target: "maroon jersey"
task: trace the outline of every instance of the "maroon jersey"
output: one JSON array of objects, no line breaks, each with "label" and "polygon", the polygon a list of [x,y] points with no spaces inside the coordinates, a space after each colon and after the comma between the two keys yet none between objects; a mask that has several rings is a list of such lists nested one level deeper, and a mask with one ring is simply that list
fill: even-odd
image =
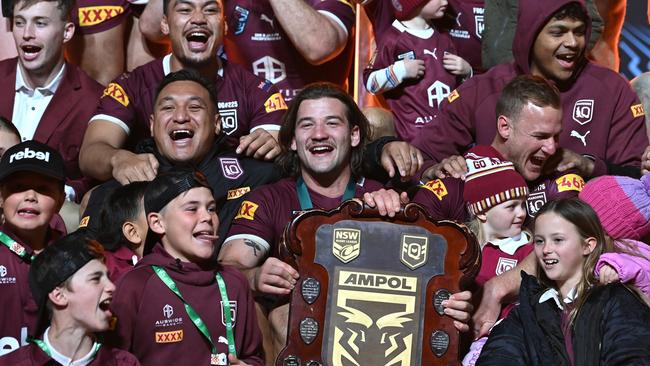
[{"label": "maroon jersey", "polygon": [[449,33],[456,48],[459,56],[468,61],[474,70],[482,70],[481,57],[481,36],[484,26],[484,0],[450,0],[449,3],[455,16],[455,21],[452,28]]},{"label": "maroon jersey", "polygon": [[[640,158],[648,144],[643,107],[625,79],[615,72],[586,61],[584,67],[577,71],[568,86],[560,90],[563,115],[559,145],[580,154],[592,155],[596,160],[594,176],[606,174],[607,170],[605,162],[626,166],[640,167]],[[473,144],[490,144],[496,133],[496,102],[504,86],[516,76],[529,73],[529,56],[538,32],[554,12],[570,1],[566,0],[543,1],[526,1],[521,4],[517,31],[513,45],[514,63],[497,65],[483,74],[471,78],[450,94],[442,106],[443,111],[439,129],[433,131],[423,130],[423,152],[438,161],[455,154],[462,153]]]},{"label": "maroon jersey", "polygon": [[[239,137],[246,135],[257,127],[269,130],[279,130],[286,104],[276,88],[237,65],[222,61],[223,67],[215,81],[222,130],[228,137],[227,141],[232,146],[237,146]],[[90,120],[101,119],[111,121],[122,127],[129,136],[130,142],[128,148],[132,148],[138,142],[150,136],[149,117],[153,112],[153,106],[156,90],[161,80],[171,72],[171,54],[163,58],[152,61],[135,69],[130,73],[123,74],[107,86],[100,101],[96,115]]]},{"label": "maroon jersey", "polygon": [[395,117],[395,127],[398,137],[420,148],[419,137],[423,129],[438,130],[439,107],[441,103],[457,85],[457,77],[446,71],[443,66],[443,56],[445,52],[452,53],[456,52],[449,36],[432,28],[422,31],[416,31],[408,29],[396,19],[378,44],[376,54],[369,66],[364,72],[364,85],[372,85],[378,82],[374,79],[378,73],[384,73],[386,68],[398,61],[409,59],[418,59],[424,61],[426,71],[422,79],[406,79],[394,88],[382,94]]},{"label": "maroon jersey", "polygon": [[[33,335],[38,317],[38,306],[34,300],[29,286],[28,275],[31,262],[30,257],[34,254],[31,248],[15,235],[4,225],[0,227],[0,231],[15,240],[20,246],[11,250],[3,244],[0,244],[0,310],[0,356],[25,345],[28,335]],[[62,233],[49,229],[48,238],[57,238]],[[24,249],[27,257],[23,258],[17,254],[21,252],[20,247]]]},{"label": "maroon jersey", "polygon": [[518,263],[522,261],[532,252],[534,248],[529,234],[523,231],[520,238],[509,238],[500,240],[494,243],[489,242],[485,244],[481,252],[482,253],[481,266],[478,274],[474,280],[481,288],[488,280],[514,268]]},{"label": "maroon jersey", "polygon": [[[449,177],[442,179],[434,179],[420,186],[412,201],[421,204],[433,218],[437,220],[447,219],[462,222],[466,221],[470,218],[466,203],[463,198],[464,180]],[[526,200],[526,204],[528,216],[526,226],[530,225],[539,210],[547,202],[567,198],[577,197],[584,186],[585,182],[581,176],[572,171],[548,174],[541,177],[533,182],[527,182],[529,189],[529,194]],[[494,154],[504,161],[508,160],[495,150]]]},{"label": "maroon jersey", "polygon": [[225,14],[228,21],[228,29],[224,44],[228,59],[248,68],[255,74],[276,84],[288,102],[306,85],[318,81],[328,81],[342,86],[346,85],[354,51],[353,27],[355,23],[354,6],[347,0],[304,0],[306,4],[322,14],[331,18],[348,33],[348,42],[344,50],[335,58],[320,65],[313,65],[306,61],[295,47],[277,19],[268,0],[225,0]]},{"label": "maroon jersey", "polygon": [[105,258],[105,263],[108,272],[108,276],[112,282],[116,283],[123,275],[134,267],[133,258],[137,254],[127,247],[121,247],[113,252],[107,250],[104,252]]},{"label": "maroon jersey", "polygon": [[[290,177],[276,183],[262,187],[250,193],[242,203],[238,214],[234,219],[225,242],[236,239],[249,238],[263,245],[265,250],[274,256],[276,247],[281,238],[284,228],[301,209],[296,189],[296,181]],[[309,195],[315,208],[327,210],[334,209],[340,205],[342,197],[330,198],[317,193],[308,188]],[[356,186],[354,197],[361,198],[365,192],[373,192],[383,187],[379,182],[366,179],[362,179]]]},{"label": "maroon jersey", "polygon": [[[31,342],[29,345],[7,355],[0,357],[0,366],[38,366],[59,365],[55,361],[36,345]],[[87,365],[92,366],[139,366],[140,363],[135,356],[126,351],[118,349],[102,346],[97,353],[94,359]]]},{"label": "maroon jersey", "polygon": [[[163,267],[173,280],[186,301],[193,307],[207,327],[220,357],[225,357],[228,353],[223,302],[215,277],[215,269],[204,269],[193,263],[182,262],[172,257],[158,244],[135,268],[124,275],[117,285],[111,308],[118,319],[113,341],[118,348],[125,349],[134,354],[143,365],[165,365],[174,360],[181,365],[208,365],[211,358],[211,347],[187,314],[183,301],[168,288],[154,272],[151,265]],[[263,365],[262,340],[257,323],[253,299],[247,280],[237,269],[224,267],[219,270],[225,283],[233,322],[236,351],[239,359],[253,365]]]}]

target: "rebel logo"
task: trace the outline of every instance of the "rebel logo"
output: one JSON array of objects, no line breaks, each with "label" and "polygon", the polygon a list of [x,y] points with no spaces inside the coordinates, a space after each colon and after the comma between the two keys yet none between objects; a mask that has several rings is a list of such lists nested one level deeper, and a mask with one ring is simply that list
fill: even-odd
[{"label": "rebel logo", "polygon": [[580,125],[584,125],[588,123],[592,120],[594,104],[594,100],[590,99],[583,99],[576,101],[573,111],[573,120],[580,124]]},{"label": "rebel logo", "polygon": [[16,152],[11,155],[9,161],[10,164],[16,161],[24,159],[35,159],[44,161],[49,162],[50,157],[50,153],[46,152],[36,151],[27,147],[22,151]]}]

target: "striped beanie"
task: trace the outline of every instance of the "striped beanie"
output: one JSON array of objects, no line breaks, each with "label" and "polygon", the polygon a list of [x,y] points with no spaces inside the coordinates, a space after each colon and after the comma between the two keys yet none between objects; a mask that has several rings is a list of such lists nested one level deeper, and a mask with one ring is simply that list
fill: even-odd
[{"label": "striped beanie", "polygon": [[590,205],[597,214],[607,234],[615,239],[630,239],[639,240],[650,232],[650,175],[645,175],[640,179],[618,176],[603,176],[590,180],[579,194],[579,198]]},{"label": "striped beanie", "polygon": [[475,215],[484,213],[494,206],[507,201],[518,198],[526,198],[528,194],[528,188],[525,180],[515,169],[512,163],[505,160],[497,150],[490,146],[475,146],[466,153],[465,158],[468,169],[465,180],[463,197],[468,206],[470,212]]}]

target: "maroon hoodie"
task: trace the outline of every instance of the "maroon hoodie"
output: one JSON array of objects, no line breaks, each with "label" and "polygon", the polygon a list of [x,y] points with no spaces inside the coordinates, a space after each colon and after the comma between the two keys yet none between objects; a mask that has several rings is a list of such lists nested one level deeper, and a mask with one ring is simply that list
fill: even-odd
[{"label": "maroon hoodie", "polygon": [[[126,273],[118,283],[111,306],[113,312],[118,319],[113,339],[115,346],[129,351],[135,355],[143,365],[165,365],[169,364],[190,365],[209,365],[211,348],[208,342],[194,325],[187,314],[183,303],[162,281],[153,271],[152,265],[163,267],[174,281],[183,296],[199,315],[208,328],[219,353],[227,353],[226,330],[220,292],[216,282],[214,269],[203,269],[196,264],[184,262],[173,258],[158,243],[149,255],[145,256],[134,269]],[[220,272],[225,282],[234,322],[234,335],[238,359],[253,365],[263,365],[262,340],[255,315],[254,302],[246,279],[238,270],[228,267],[222,267]]]},{"label": "maroon hoodie", "polygon": [[[641,155],[648,144],[642,106],[627,81],[618,74],[610,70],[585,61],[585,65],[575,73],[572,81],[561,90],[563,117],[563,129],[560,135],[560,146],[581,154],[590,155],[597,159],[594,176],[606,174],[607,168],[605,162],[618,165],[639,167]],[[530,55],[537,35],[557,10],[574,0],[521,0],[517,31],[513,43],[514,62],[495,66],[484,74],[473,77],[451,93],[441,107],[443,111],[439,131],[423,131],[420,141],[413,142],[437,162],[451,155],[463,154],[473,143],[490,145],[496,133],[496,104],[502,88],[516,76],[529,73]],[[587,24],[586,38],[588,39],[591,25]]]},{"label": "maroon hoodie", "polygon": [[[32,296],[28,280],[28,276],[31,260],[22,258],[4,245],[0,243],[0,356],[25,345],[27,337],[35,328],[38,315],[38,307]],[[34,254],[32,249],[17,236],[11,232],[6,225],[1,225],[0,231],[12,238],[24,249],[28,259]],[[48,244],[63,234],[61,233],[50,228],[47,237]]]},{"label": "maroon hoodie", "polygon": [[[59,365],[55,361],[42,350],[34,344],[29,345],[0,358],[0,366],[42,366]],[[89,366],[139,366],[140,364],[136,358],[131,354],[123,350],[115,349],[103,346],[99,351]]]}]

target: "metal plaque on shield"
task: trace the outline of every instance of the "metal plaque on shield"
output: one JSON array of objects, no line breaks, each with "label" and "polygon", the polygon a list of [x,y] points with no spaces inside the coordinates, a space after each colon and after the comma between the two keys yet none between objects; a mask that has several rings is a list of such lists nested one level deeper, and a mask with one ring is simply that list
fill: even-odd
[{"label": "metal plaque on shield", "polygon": [[287,228],[279,252],[281,258],[298,269],[302,282],[291,295],[287,345],[276,360],[276,365],[287,364],[288,356],[330,366],[375,365],[408,366],[458,364],[458,333],[453,325],[453,320],[441,313],[440,303],[451,294],[467,287],[477,272],[480,264],[480,252],[475,240],[464,227],[451,222],[432,222],[418,205],[410,204],[394,218],[381,217],[375,210],[364,207],[357,201],[349,201],[329,212],[318,210],[307,211],[297,216]]}]

